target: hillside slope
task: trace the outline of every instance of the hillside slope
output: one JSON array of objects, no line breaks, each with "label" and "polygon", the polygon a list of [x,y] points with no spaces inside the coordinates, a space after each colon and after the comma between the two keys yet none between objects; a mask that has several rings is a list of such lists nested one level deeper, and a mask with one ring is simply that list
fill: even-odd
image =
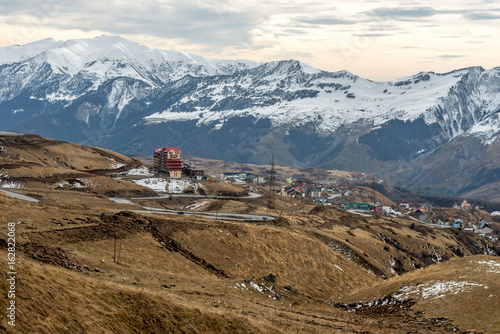
[{"label": "hillside slope", "polygon": [[151,190],[131,183],[124,183],[105,176],[111,173],[115,174],[138,165],[143,165],[140,161],[132,159],[120,154],[107,150],[48,139],[35,135],[28,135],[0,132],[0,146],[3,146],[3,151],[0,155],[0,187],[10,189],[52,189],[61,188],[112,196],[119,194],[156,195]]},{"label": "hillside slope", "polygon": [[[497,284],[488,268],[497,268],[497,262],[491,257],[500,255],[500,246],[476,234],[454,229],[433,229],[407,217],[396,218],[372,214],[363,216],[332,207],[312,205],[303,200],[276,196],[270,208],[267,190],[253,185],[256,196],[196,197],[192,194],[158,196],[153,191],[116,176],[117,164],[134,165],[138,162],[109,151],[50,140],[38,136],[5,134],[0,137],[7,151],[0,161],[3,185],[6,172],[9,188],[17,185],[15,191],[40,200],[32,203],[0,192],[0,256],[7,258],[9,222],[15,226],[16,247],[16,327],[9,325],[7,316],[0,321],[0,330],[9,333],[62,333],[73,332],[122,333],[138,332],[143,333],[287,333],[291,332],[324,333],[339,331],[346,333],[388,333],[401,332],[448,333],[458,324],[461,330],[480,328],[493,332],[500,330],[498,322],[492,321],[482,327],[478,324],[498,315],[498,308],[482,312],[474,310],[475,320],[467,322],[460,318],[471,295],[484,300],[487,284],[494,298]],[[445,310],[423,302],[415,304],[405,296],[399,305],[403,305],[405,314],[388,307],[366,312],[344,312],[352,301],[360,302],[357,294],[376,299],[379,289],[391,294],[413,293],[413,288],[404,290],[400,282],[420,289],[441,279],[448,281],[453,277],[475,295],[463,293],[442,300],[454,304]],[[11,288],[7,270],[0,273],[0,286],[4,292]],[[414,313],[428,308],[432,318],[423,318]],[[230,220],[237,212],[250,217],[242,220]],[[9,298],[1,298],[0,307],[6,309]],[[218,181],[210,181],[211,190],[217,189]],[[264,215],[266,219],[255,220],[252,215]],[[82,187],[86,179],[92,182],[89,187]],[[453,211],[439,213],[444,217]],[[243,193],[247,191],[232,184]]]},{"label": "hillside slope", "polygon": [[[500,290],[498,279],[500,272],[500,260],[496,257],[477,256],[479,257],[454,259],[448,262],[434,265],[419,271],[399,277],[392,278],[376,287],[363,290],[335,301],[335,305],[340,308],[374,316],[382,314],[389,309],[406,317],[412,317],[420,319],[434,319],[435,322],[442,323],[444,327],[456,332],[468,328],[471,332],[494,333],[499,332],[500,324],[495,310],[500,309],[498,294]],[[405,303],[412,306],[412,312],[401,308]]]}]

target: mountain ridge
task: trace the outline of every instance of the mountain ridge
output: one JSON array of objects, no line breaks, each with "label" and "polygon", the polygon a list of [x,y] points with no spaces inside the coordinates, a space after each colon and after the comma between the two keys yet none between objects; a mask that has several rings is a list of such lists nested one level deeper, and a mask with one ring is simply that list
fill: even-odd
[{"label": "mountain ridge", "polygon": [[[500,106],[500,67],[486,70],[478,65],[445,73],[424,72],[392,81],[378,82],[363,78],[344,70],[336,72],[323,71],[296,60],[286,60],[263,63],[241,60],[215,60],[180,52],[157,50],[114,36],[101,36],[90,40],[56,41],[44,40],[39,42],[44,52],[33,55],[36,44],[27,46],[26,56],[8,64],[0,55],[0,110],[6,131],[33,132],[53,138],[104,147],[130,154],[148,154],[155,147],[165,144],[181,146],[191,155],[241,162],[267,163],[273,153],[277,158],[277,162],[299,167],[318,167],[375,172],[397,185],[434,192],[431,181],[414,182],[416,173],[425,173],[431,167],[418,164],[459,138],[476,143],[478,153],[493,151],[500,131],[498,116]],[[461,189],[472,189],[465,183],[444,186],[444,194],[467,195]],[[447,165],[436,156],[430,159],[433,165]],[[433,182],[445,182],[452,172]],[[9,48],[11,56],[23,46]],[[483,199],[500,199],[499,193]]]}]

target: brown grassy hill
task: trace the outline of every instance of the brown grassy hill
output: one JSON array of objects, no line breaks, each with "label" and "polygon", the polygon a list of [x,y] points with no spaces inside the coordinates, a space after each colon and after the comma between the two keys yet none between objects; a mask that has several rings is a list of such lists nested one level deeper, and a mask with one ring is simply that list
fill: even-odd
[{"label": "brown grassy hill", "polygon": [[[446,323],[451,321],[455,326],[454,332],[466,328],[473,332],[492,333],[500,333],[500,321],[498,317],[498,311],[500,307],[500,283],[498,279],[500,272],[500,261],[498,257],[476,256],[474,257],[456,258],[444,263],[435,264],[423,270],[410,273],[399,277],[395,277],[372,288],[362,290],[355,294],[343,297],[335,301],[339,307],[350,309],[360,313],[375,316],[386,313],[387,308],[392,308],[394,312],[421,319],[432,319],[436,322]],[[405,302],[413,304],[411,310],[403,310],[400,306]],[[381,305],[385,299],[386,305]],[[380,301],[375,305],[376,301]],[[450,326],[452,330],[454,326]]]},{"label": "brown grassy hill", "polygon": [[[301,200],[275,196],[270,209],[268,194],[259,186],[249,190],[263,193],[262,197],[225,199],[176,197],[138,201],[141,205],[169,208],[174,210],[256,214],[279,217],[275,220],[255,222],[240,222],[176,214],[134,213],[138,206],[130,203],[114,203],[105,194],[134,197],[136,193],[148,194],[147,190],[130,182],[101,175],[109,157],[124,164],[135,163],[103,152],[104,159],[98,157],[103,151],[83,147],[82,157],[89,153],[98,162],[89,165],[85,157],[72,169],[39,160],[45,156],[39,137],[32,139],[34,143],[8,147],[8,153],[18,150],[19,158],[9,157],[8,173],[19,172],[20,182],[33,177],[21,162],[30,162],[59,171],[60,181],[85,177],[102,184],[100,190],[61,186],[39,179],[25,182],[21,192],[42,199],[40,203],[25,202],[0,193],[0,256],[6,258],[7,222],[19,222],[16,227],[18,326],[11,328],[5,316],[0,323],[0,330],[15,333],[285,333],[293,332],[308,333],[448,333],[457,325],[461,330],[476,329],[493,332],[497,322],[491,322],[491,327],[480,327],[476,324],[498,314],[497,308],[484,313],[474,311],[475,322],[464,322],[460,317],[467,309],[470,295],[462,293],[432,300],[421,300],[414,304],[417,294],[413,289],[401,290],[405,285],[423,290],[431,280],[465,281],[465,291],[477,293],[476,298],[493,298],[480,293],[487,291],[495,296],[496,285],[488,281],[492,276],[481,261],[493,261],[481,254],[500,254],[500,247],[476,235],[452,229],[432,229],[410,219],[381,216],[363,217],[332,207],[316,206]],[[395,303],[404,313],[387,307],[380,310],[367,307],[365,312],[345,312],[346,305],[404,293],[410,298]],[[208,180],[206,184],[210,192],[225,191],[244,194],[245,189]],[[42,144],[51,158],[63,143]],[[6,270],[0,272],[0,289],[7,291]],[[6,309],[7,298],[1,298],[0,309]],[[473,284],[488,284],[489,289]],[[434,319],[446,316],[449,321]]]},{"label": "brown grassy hill", "polygon": [[84,146],[48,139],[35,135],[1,135],[0,144],[6,152],[0,154],[0,186],[6,186],[21,189],[68,189],[91,192],[108,196],[114,196],[118,194],[129,195],[139,195],[148,193],[151,197],[155,194],[148,189],[128,182],[123,182],[106,177],[106,174],[119,172],[137,165],[143,165],[140,161],[129,158],[111,151],[93,147]]}]

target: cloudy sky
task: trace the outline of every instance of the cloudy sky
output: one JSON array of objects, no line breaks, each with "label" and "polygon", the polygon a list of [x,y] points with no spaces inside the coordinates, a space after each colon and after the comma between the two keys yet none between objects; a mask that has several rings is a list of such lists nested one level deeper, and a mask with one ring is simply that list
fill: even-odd
[{"label": "cloudy sky", "polygon": [[497,59],[500,52],[500,4],[493,0],[390,1],[362,0],[336,1],[310,0],[218,0],[140,0],[136,1],[114,0],[103,1],[87,0],[19,0],[0,2],[0,46],[22,44],[49,37],[59,40],[78,38],[91,38],[103,34],[118,35],[151,47],[196,53],[205,57],[229,59],[242,58],[263,61],[295,58],[324,70],[335,71],[344,69],[372,80],[385,80],[394,79],[424,71],[446,72],[458,68],[477,65],[489,68],[500,65]]}]

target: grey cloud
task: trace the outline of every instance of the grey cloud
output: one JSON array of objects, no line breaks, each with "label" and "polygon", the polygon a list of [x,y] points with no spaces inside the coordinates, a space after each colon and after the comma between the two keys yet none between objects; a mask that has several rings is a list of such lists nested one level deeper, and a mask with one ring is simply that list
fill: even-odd
[{"label": "grey cloud", "polygon": [[451,59],[462,58],[466,56],[464,55],[442,55],[438,56],[438,58],[443,59]]},{"label": "grey cloud", "polygon": [[[103,2],[75,0],[70,2],[67,0],[48,0],[44,5],[48,10],[42,10],[33,5],[23,13],[35,18],[43,18],[36,21],[36,24],[64,29],[101,30],[113,34],[140,34],[151,35],[163,38],[171,38],[184,39],[191,43],[209,44],[215,47],[245,45],[251,42],[249,31],[257,27],[266,17],[257,11],[241,12],[227,12],[215,5],[211,7],[199,5],[196,1],[172,2],[160,2],[152,0],[143,0],[140,5],[126,1]],[[5,9],[2,13],[19,14],[21,6],[0,4],[0,12]],[[22,6],[30,7],[25,0],[21,0]],[[51,1],[56,5],[50,7]],[[27,20],[26,24],[31,24]]]},{"label": "grey cloud", "polygon": [[360,33],[362,34],[355,34],[352,36],[359,37],[381,37],[392,36],[395,34],[381,33],[368,33],[364,34]]},{"label": "grey cloud", "polygon": [[410,19],[425,18],[433,16],[439,13],[434,8],[430,7],[396,7],[392,8],[388,7],[383,7],[377,8],[362,13],[374,17],[389,18]]},{"label": "grey cloud", "polygon": [[392,8],[388,7],[382,7],[361,13],[373,17],[406,21],[429,18],[436,15],[447,14],[462,14],[463,19],[472,21],[479,20],[495,20],[500,19],[500,15],[491,14],[490,11],[500,11],[500,9],[491,9],[480,11],[473,11],[466,9],[458,9],[438,10],[431,7],[396,7]]},{"label": "grey cloud", "polygon": [[498,15],[491,14],[486,12],[476,12],[472,13],[464,14],[464,18],[468,20],[473,20],[471,21],[480,20],[495,20],[500,19],[500,16]]},{"label": "grey cloud", "polygon": [[353,21],[344,20],[331,17],[315,17],[313,18],[303,18],[295,19],[295,21],[303,23],[311,24],[316,25],[348,25],[357,23]]}]

